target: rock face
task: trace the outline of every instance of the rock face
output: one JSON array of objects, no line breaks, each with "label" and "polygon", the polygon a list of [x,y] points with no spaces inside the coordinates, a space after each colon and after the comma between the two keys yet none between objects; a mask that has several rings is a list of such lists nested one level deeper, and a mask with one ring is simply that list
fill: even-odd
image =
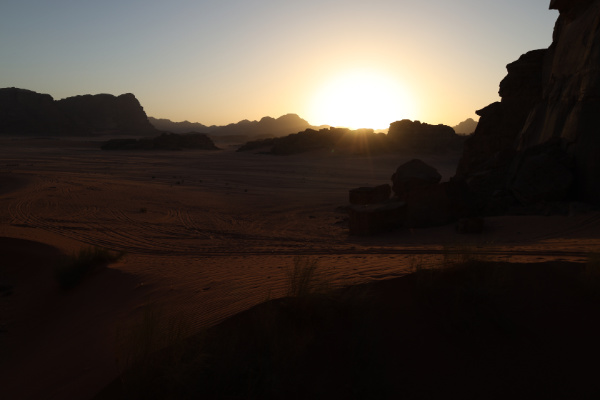
[{"label": "rock face", "polygon": [[15,88],[4,88],[0,90],[0,133],[27,133],[29,134],[47,132],[53,134],[62,131],[71,131],[76,129],[67,116],[62,113],[57,104],[50,95],[42,94],[27,90]]},{"label": "rock face", "polygon": [[57,101],[58,108],[80,129],[86,130],[90,133],[113,132],[128,132],[132,133],[153,131],[154,127],[150,123],[142,107],[133,94],[129,93],[118,96],[106,94],[88,95],[71,97]]},{"label": "rock face", "polygon": [[118,97],[106,94],[77,96],[56,101],[49,95],[16,88],[5,88],[0,90],[0,133],[21,134],[86,135],[112,133],[121,134],[149,134],[157,132],[149,122],[143,109],[133,94],[124,94]]},{"label": "rock face", "polygon": [[508,169],[515,152],[515,141],[526,120],[532,107],[541,100],[542,92],[541,84],[542,78],[542,65],[547,50],[537,50],[525,54],[516,61],[507,66],[508,74],[500,84],[500,93],[503,101],[494,103],[476,112],[481,118],[473,136],[466,139],[463,150],[463,154],[458,166],[457,175],[467,175],[472,186],[478,191],[489,195],[504,186],[502,179],[498,179],[496,175],[504,175]]},{"label": "rock face", "polygon": [[600,0],[553,0],[549,7],[561,11],[554,30],[553,42],[549,49],[529,52],[507,66],[508,74],[500,85],[501,102],[494,103],[477,112],[481,117],[474,135],[466,141],[463,154],[457,170],[457,176],[465,180],[472,189],[488,201],[486,213],[504,213],[513,201],[527,206],[533,202],[582,201],[600,205],[600,100]]},{"label": "rock face", "polygon": [[386,232],[394,229],[404,224],[406,217],[406,203],[399,201],[391,201],[366,205],[351,205],[348,211],[349,215],[349,230],[351,235],[371,235]]},{"label": "rock face", "polygon": [[400,166],[399,166],[391,178],[393,185],[392,189],[397,197],[404,199],[410,191],[419,187],[440,183],[441,176],[437,170],[419,159],[414,159]]},{"label": "rock face", "polygon": [[391,193],[391,188],[389,184],[378,185],[380,186],[370,187],[362,187],[349,190],[349,200],[350,204],[357,205],[365,205],[379,203],[387,201],[390,197]]},{"label": "rock face", "polygon": [[405,119],[391,123],[388,132],[388,138],[395,142],[396,147],[412,150],[421,151],[437,151],[462,144],[462,140],[454,131],[451,127],[444,125],[432,125],[418,121],[413,121]]}]

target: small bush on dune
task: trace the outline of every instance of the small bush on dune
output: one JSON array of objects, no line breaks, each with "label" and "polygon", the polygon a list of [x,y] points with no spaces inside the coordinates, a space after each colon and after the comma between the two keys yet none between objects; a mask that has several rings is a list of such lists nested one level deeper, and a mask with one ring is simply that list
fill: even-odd
[{"label": "small bush on dune", "polygon": [[63,256],[59,261],[55,270],[56,277],[62,289],[69,289],[75,286],[88,274],[94,269],[117,261],[124,256],[124,252],[114,252],[104,248],[96,247],[87,247],[74,254]]},{"label": "small bush on dune", "polygon": [[297,256],[293,260],[293,266],[287,270],[288,286],[288,291],[287,295],[290,297],[302,297],[313,294],[322,293],[330,289],[330,286],[322,275],[322,272],[319,268],[318,260],[307,257]]}]

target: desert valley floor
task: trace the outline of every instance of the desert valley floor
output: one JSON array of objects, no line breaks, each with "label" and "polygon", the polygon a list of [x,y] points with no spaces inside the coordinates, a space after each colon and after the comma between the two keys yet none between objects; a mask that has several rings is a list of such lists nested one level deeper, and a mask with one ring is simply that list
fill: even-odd
[{"label": "desert valley floor", "polygon": [[[233,148],[217,151],[101,152],[98,140],[2,139],[0,143],[0,245],[3,255],[0,270],[0,284],[7,282],[14,288],[12,294],[0,297],[0,385],[3,393],[18,393],[14,399],[89,399],[117,375],[115,342],[117,334],[136,318],[144,304],[155,303],[168,310],[188,316],[196,330],[211,325],[267,299],[283,296],[286,290],[286,270],[297,255],[315,257],[330,279],[341,285],[384,279],[408,273],[417,258],[431,264],[440,263],[443,255],[466,247],[493,259],[529,262],[552,260],[585,261],[589,252],[600,250],[600,214],[596,212],[567,216],[489,217],[482,235],[457,235],[452,225],[425,229],[403,229],[372,237],[349,236],[344,208],[348,201],[349,188],[387,183],[398,165],[417,157],[436,167],[445,180],[453,175],[459,155],[409,155],[355,156],[322,152],[282,157],[249,153],[236,153]],[[53,266],[60,253],[72,253],[91,245],[126,252],[126,257],[98,272],[67,293],[60,290],[54,278]]]}]

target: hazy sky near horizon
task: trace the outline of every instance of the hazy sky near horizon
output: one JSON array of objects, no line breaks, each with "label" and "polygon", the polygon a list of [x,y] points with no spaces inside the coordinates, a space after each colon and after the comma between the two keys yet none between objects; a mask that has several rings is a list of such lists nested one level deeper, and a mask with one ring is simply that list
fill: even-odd
[{"label": "hazy sky near horizon", "polygon": [[312,124],[353,125],[343,117],[360,114],[370,106],[372,113],[387,110],[385,126],[369,126],[383,129],[392,122],[404,118],[453,125],[469,117],[476,118],[475,111],[498,99],[498,84],[506,74],[505,66],[527,51],[550,46],[557,11],[548,10],[549,0],[368,0],[306,0],[293,2],[280,0],[169,0],[108,0],[100,1],[64,0],[3,0],[0,4],[0,87],[17,87],[50,94],[56,99],[82,94],[111,94],[134,93],[149,116],[219,125],[266,116],[277,117],[287,113],[297,113]]}]

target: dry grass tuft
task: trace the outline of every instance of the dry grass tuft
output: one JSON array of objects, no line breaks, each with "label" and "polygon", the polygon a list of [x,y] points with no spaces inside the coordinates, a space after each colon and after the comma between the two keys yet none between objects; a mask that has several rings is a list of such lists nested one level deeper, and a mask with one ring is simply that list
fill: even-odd
[{"label": "dry grass tuft", "polygon": [[72,288],[81,282],[89,273],[95,269],[115,262],[119,260],[124,256],[124,252],[115,252],[107,249],[93,246],[81,249],[77,253],[65,256],[61,258],[55,268],[55,274],[61,288],[66,290]]}]

